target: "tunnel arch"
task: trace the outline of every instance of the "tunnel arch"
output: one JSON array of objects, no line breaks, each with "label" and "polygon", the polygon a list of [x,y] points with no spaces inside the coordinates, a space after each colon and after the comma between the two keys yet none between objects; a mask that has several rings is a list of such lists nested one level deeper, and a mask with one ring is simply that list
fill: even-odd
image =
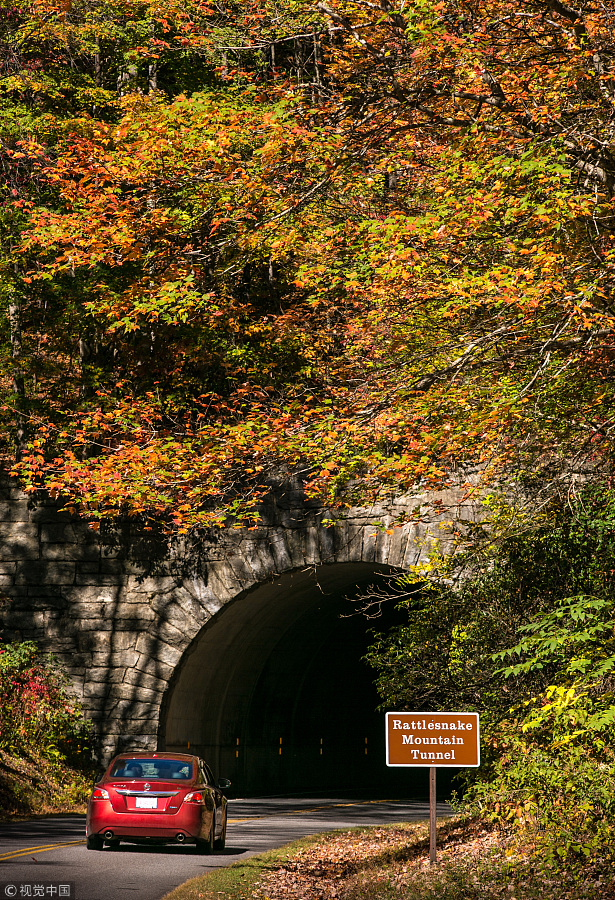
[{"label": "tunnel arch", "polygon": [[213,616],[191,643],[166,694],[161,711],[160,747],[177,751],[193,750],[208,759],[216,772],[231,779],[236,795],[357,790],[385,791],[389,781],[400,780],[399,773],[385,770],[383,716],[375,710],[379,701],[370,670],[362,660],[369,641],[368,622],[351,601],[372,583],[383,582],[396,571],[388,565],[357,562],[318,566],[283,574],[244,593]]},{"label": "tunnel arch", "polygon": [[[134,522],[116,523],[100,533],[46,496],[29,497],[13,481],[0,479],[0,517],[6,523],[0,536],[0,563],[8,606],[2,610],[5,641],[35,640],[43,652],[53,652],[71,679],[71,688],[91,724],[94,755],[103,764],[123,750],[191,744],[212,752],[217,769],[233,764],[239,789],[256,781],[275,790],[283,781],[298,787],[297,771],[313,773],[302,781],[308,790],[319,768],[300,754],[317,739],[332,763],[318,775],[319,782],[349,778],[349,753],[342,754],[343,744],[350,748],[353,720],[348,699],[373,691],[359,662],[365,648],[365,635],[354,619],[341,622],[336,611],[342,597],[381,572],[407,570],[426,560],[434,544],[445,548],[463,523],[481,520],[481,504],[466,475],[437,493],[426,489],[333,514],[306,497],[299,483],[279,484],[264,502],[258,524],[169,537]],[[322,709],[343,710],[338,719],[344,740],[323,729]],[[271,754],[271,740],[282,738],[283,769]],[[189,716],[190,700],[198,711],[209,697],[218,705]],[[245,748],[250,748],[251,774],[240,767]],[[368,757],[375,739],[363,731],[354,738],[368,739]],[[221,662],[234,659],[231,678]],[[319,606],[323,589],[329,600]],[[334,764],[333,747],[340,751]]]}]

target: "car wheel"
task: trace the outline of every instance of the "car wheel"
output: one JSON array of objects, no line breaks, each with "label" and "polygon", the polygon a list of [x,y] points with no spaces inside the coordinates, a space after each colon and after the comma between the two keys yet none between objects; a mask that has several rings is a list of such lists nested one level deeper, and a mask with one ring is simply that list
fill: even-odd
[{"label": "car wheel", "polygon": [[226,830],[227,824],[225,820],[221,835],[217,840],[214,840],[213,847],[214,851],[221,851],[225,849],[226,834]]},{"label": "car wheel", "polygon": [[103,850],[104,844],[103,838],[97,835],[91,835],[86,838],[86,846],[88,850],[95,850],[99,851]]},{"label": "car wheel", "polygon": [[214,847],[215,819],[214,819],[209,837],[207,840],[196,839],[196,849],[198,854],[212,854]]}]

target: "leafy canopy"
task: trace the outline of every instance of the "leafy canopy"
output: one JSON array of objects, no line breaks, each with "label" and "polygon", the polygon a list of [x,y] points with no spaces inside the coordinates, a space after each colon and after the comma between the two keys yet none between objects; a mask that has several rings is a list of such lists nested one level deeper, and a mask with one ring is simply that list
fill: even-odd
[{"label": "leafy canopy", "polygon": [[2,335],[3,427],[19,457],[14,470],[31,490],[41,486],[67,497],[94,520],[125,512],[164,520],[179,529],[258,516],[258,503],[274,481],[299,473],[309,494],[334,507],[445,480],[456,470],[479,465],[486,480],[520,469],[565,479],[609,466],[611,442],[613,310],[611,293],[613,162],[609,151],[615,96],[611,10],[582,2],[573,8],[554,0],[466,2],[271,4],[261,1],[224,8],[201,3],[12,5],[0,30],[3,172],[0,218],[2,301],[7,318]]}]

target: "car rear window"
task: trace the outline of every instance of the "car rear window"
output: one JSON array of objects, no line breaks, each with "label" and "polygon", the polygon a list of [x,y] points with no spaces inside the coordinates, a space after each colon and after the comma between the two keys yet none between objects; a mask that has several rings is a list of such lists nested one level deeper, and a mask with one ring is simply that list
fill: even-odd
[{"label": "car rear window", "polygon": [[116,762],[109,777],[132,778],[146,778],[150,780],[190,780],[193,776],[193,767],[192,763],[181,760],[153,758],[140,758],[136,759],[121,759]]}]

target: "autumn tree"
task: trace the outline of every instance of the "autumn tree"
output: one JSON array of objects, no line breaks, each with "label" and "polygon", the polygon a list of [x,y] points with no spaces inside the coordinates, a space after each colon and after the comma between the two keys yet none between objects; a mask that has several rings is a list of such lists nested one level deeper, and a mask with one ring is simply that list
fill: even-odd
[{"label": "autumn tree", "polygon": [[[94,25],[89,9],[58,10],[37,29],[37,60],[49,53],[51,20],[57,33],[54,63],[64,78],[77,67],[89,91],[107,91],[95,104],[84,89],[61,93],[63,107],[40,117],[13,85],[11,103],[24,102],[31,118],[6,149],[12,165],[24,171],[24,188],[4,206],[20,225],[8,227],[11,273],[21,299],[21,348],[6,361],[5,372],[24,372],[23,397],[13,388],[4,412],[16,431],[20,415],[30,441],[16,469],[26,482],[68,495],[94,518],[124,510],[166,517],[180,528],[256,513],[259,499],[283,473],[302,472],[307,491],[333,506],[447,480],[453,472],[478,465],[488,479],[542,473],[540,487],[609,467],[611,427],[611,135],[614,97],[612,20],[609,8],[544,2],[415,3],[255,4],[246,8],[120,6]],[[33,28],[30,7],[20,28]]]}]

